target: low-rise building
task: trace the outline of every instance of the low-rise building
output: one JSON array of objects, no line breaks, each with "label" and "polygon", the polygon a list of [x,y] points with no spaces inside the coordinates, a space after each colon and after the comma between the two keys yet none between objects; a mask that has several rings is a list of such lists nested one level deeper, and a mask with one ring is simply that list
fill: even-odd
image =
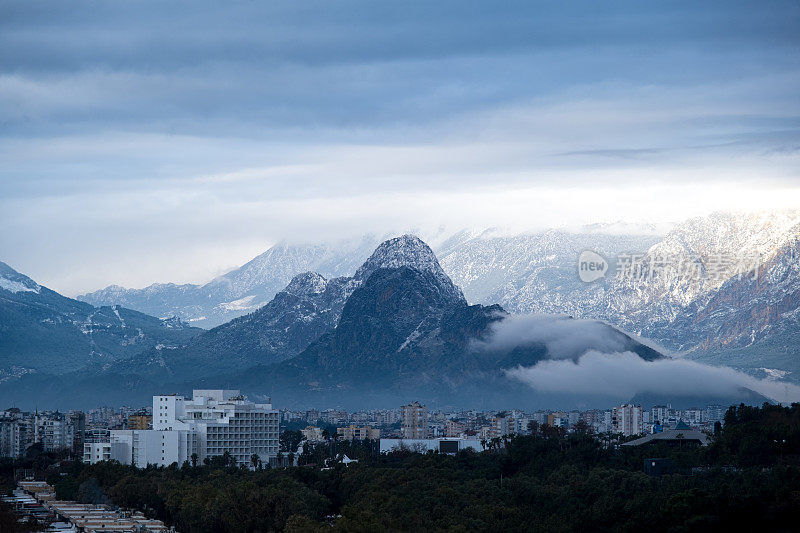
[{"label": "low-rise building", "polygon": [[381,439],[380,441],[380,453],[386,453],[400,451],[409,451],[423,453],[433,451],[441,453],[454,454],[460,451],[470,449],[477,452],[484,450],[479,439],[450,439],[446,438],[436,439]]},{"label": "low-rise building", "polygon": [[322,434],[323,430],[316,426],[308,426],[304,429],[301,432],[306,440],[310,442],[322,442],[324,439]]},{"label": "low-rise building", "polygon": [[346,440],[367,440],[365,439],[375,440],[380,439],[380,430],[369,426],[359,427],[351,424],[350,426],[337,428],[337,435]]},{"label": "low-rise building", "polygon": [[660,432],[647,435],[643,437],[622,444],[622,446],[637,446],[661,443],[668,443],[674,446],[680,447],[687,446],[707,446],[710,440],[709,436],[699,430],[693,429],[680,420],[674,428],[666,429]]}]

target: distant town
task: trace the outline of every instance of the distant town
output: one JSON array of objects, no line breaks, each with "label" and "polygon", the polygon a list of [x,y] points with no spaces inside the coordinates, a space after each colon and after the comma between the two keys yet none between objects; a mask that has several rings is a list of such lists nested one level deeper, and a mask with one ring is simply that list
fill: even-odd
[{"label": "distant town", "polygon": [[[380,451],[385,452],[406,446],[422,451],[454,452],[467,448],[477,451],[500,445],[502,439],[514,435],[528,435],[540,431],[587,432],[606,436],[609,443],[631,437],[661,434],[677,429],[700,435],[712,435],[716,424],[722,424],[727,406],[717,405],[680,409],[665,405],[644,409],[639,405],[624,404],[610,409],[559,411],[540,410],[531,412],[518,409],[499,411],[449,411],[430,409],[415,401],[394,409],[348,411],[337,409],[288,410],[249,401],[237,390],[193,390],[192,399],[173,394],[154,396],[152,407],[100,407],[87,411],[44,411],[24,412],[16,408],[8,408],[0,414],[0,457],[23,458],[30,447],[36,446],[45,452],[69,451],[89,463],[112,460],[141,467],[202,462],[227,453],[239,464],[255,468],[289,464],[302,454],[303,444],[324,442],[331,439],[380,441]],[[281,438],[285,432],[297,432],[302,437],[294,440]]]}]

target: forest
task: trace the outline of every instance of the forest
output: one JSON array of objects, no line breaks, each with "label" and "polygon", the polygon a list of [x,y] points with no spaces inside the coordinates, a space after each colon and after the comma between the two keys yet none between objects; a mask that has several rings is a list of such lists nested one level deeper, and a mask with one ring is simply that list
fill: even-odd
[{"label": "forest", "polygon": [[[15,468],[29,468],[55,486],[58,498],[135,508],[175,526],[178,532],[357,531],[653,531],[676,532],[738,530],[797,531],[800,512],[800,403],[788,407],[766,404],[760,407],[731,406],[708,447],[657,445],[621,448],[584,430],[569,433],[536,427],[533,435],[510,437],[482,453],[461,452],[455,456],[406,450],[380,455],[375,442],[330,441],[316,446],[306,446],[297,467],[267,468],[237,467],[226,455],[201,464],[139,469],[113,462],[90,465],[31,449],[23,460],[0,460],[0,482],[5,490],[11,490]],[[644,471],[645,459],[666,459],[670,467],[662,475],[649,475]],[[16,527],[7,509],[0,509],[0,529],[11,531]],[[359,461],[346,466],[334,460],[343,454]]]}]

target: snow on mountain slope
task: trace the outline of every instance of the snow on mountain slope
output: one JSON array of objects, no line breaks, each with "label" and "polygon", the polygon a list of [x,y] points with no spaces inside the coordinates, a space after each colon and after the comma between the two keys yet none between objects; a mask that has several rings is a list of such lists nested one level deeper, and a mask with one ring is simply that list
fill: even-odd
[{"label": "snow on mountain slope", "polygon": [[174,347],[182,345],[201,330],[185,327],[180,321],[160,319],[117,306],[105,307],[94,307],[86,303],[65,297],[39,284],[0,261],[0,280],[4,281],[0,289],[0,376],[8,377],[13,375],[40,372],[57,373],[85,368],[90,365],[104,365],[122,359],[132,358],[157,345]]},{"label": "snow on mountain slope", "polygon": [[160,317],[176,316],[196,326],[213,327],[266,305],[296,274],[308,271],[316,271],[327,277],[334,277],[351,274],[369,255],[379,242],[377,236],[367,235],[360,239],[329,244],[277,244],[244,265],[203,285],[183,284],[154,284],[142,289],[128,289],[114,285],[92,293],[78,296],[79,300],[96,305],[121,305]]},{"label": "snow on mountain slope", "polygon": [[[308,272],[298,274],[268,303],[252,313],[239,317],[203,333],[186,347],[167,354],[154,354],[149,370],[156,373],[166,371],[187,376],[193,376],[210,370],[222,372],[234,365],[242,369],[250,365],[267,364],[287,359],[298,354],[318,338],[336,327],[348,299],[358,288],[364,286],[375,272],[387,269],[396,270],[404,266],[431,275],[438,292],[437,297],[445,301],[466,304],[462,294],[442,270],[432,250],[416,236],[404,235],[383,242],[357,270],[353,277],[344,276],[328,279],[318,273]],[[128,373],[135,369],[124,361],[114,369]],[[137,359],[138,370],[143,370]]]},{"label": "snow on mountain slope", "polygon": [[[499,304],[511,313],[549,313],[601,319],[679,351],[740,346],[788,328],[800,313],[792,301],[797,275],[793,269],[791,245],[800,233],[800,210],[756,213],[718,213],[685,221],[661,238],[654,229],[617,225],[600,225],[579,233],[555,230],[517,234],[495,230],[463,230],[451,235],[437,234],[436,256],[419,238],[401,236],[378,247],[374,237],[332,245],[278,245],[234,271],[201,286],[161,284],[134,291],[112,286],[82,298],[93,304],[119,304],[163,317],[176,315],[208,327],[261,308],[297,274],[311,270],[329,279],[356,273],[342,293],[345,298],[380,266],[395,267],[411,262],[434,273],[441,282],[464,295],[470,303]],[[584,250],[593,250],[608,259],[611,267],[605,277],[592,283],[582,283],[577,275],[577,256]],[[736,283],[736,272],[765,264],[757,284]],[[623,267],[635,275],[622,276],[615,271]]]},{"label": "snow on mountain slope", "polygon": [[354,279],[363,282],[375,271],[380,268],[387,268],[394,269],[406,266],[433,274],[437,281],[450,292],[458,295],[459,299],[464,300],[463,295],[458,287],[443,270],[436,256],[429,246],[416,236],[406,234],[383,242],[363,265],[355,272]]},{"label": "snow on mountain slope", "polygon": [[658,238],[651,235],[578,234],[552,230],[543,232],[514,235],[497,235],[492,229],[447,248],[440,256],[442,267],[462,290],[471,303],[498,303],[511,313],[549,313],[581,316],[601,305],[610,284],[605,280],[590,284],[582,283],[577,275],[577,258],[583,250],[595,250],[610,259],[623,252],[641,252],[657,242]]},{"label": "snow on mountain slope", "polygon": [[[692,349],[699,343],[714,344],[714,314],[704,310],[727,283],[732,291],[736,281],[747,277],[753,269],[768,264],[800,234],[800,210],[764,213],[715,213],[707,217],[695,218],[678,225],[660,242],[653,246],[642,256],[634,259],[629,266],[630,276],[616,277],[607,295],[606,308],[592,311],[621,326],[680,350]],[[778,289],[776,274],[768,284],[779,290],[770,297],[779,298],[783,289]]]},{"label": "snow on mountain slope", "polygon": [[0,289],[13,293],[24,292],[34,292],[38,294],[42,288],[38,284],[28,277],[21,274],[2,262],[0,262]]},{"label": "snow on mountain slope", "polygon": [[[459,238],[440,253],[441,264],[472,303],[499,303],[511,313],[549,313],[601,319],[648,338],[674,350],[718,350],[745,346],[776,333],[798,330],[800,317],[800,301],[797,242],[800,237],[800,210],[748,213],[717,213],[684,221],[662,238],[651,235],[576,234],[560,231],[515,235],[494,234],[491,230],[474,237]],[[577,276],[577,256],[582,250],[594,250],[609,260],[611,267],[605,277],[593,283],[582,283]],[[758,267],[758,276],[754,279],[751,271]]]}]

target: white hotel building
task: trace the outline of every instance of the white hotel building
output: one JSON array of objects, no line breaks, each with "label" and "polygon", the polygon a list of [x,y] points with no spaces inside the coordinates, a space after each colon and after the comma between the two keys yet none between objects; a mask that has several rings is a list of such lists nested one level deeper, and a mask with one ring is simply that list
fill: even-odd
[{"label": "white hotel building", "polygon": [[256,454],[265,465],[277,455],[279,442],[279,412],[269,404],[256,404],[248,401],[236,390],[194,390],[191,400],[175,395],[153,396],[153,430],[113,430],[108,443],[86,443],[84,453],[84,461],[93,463],[105,459],[112,459],[142,467],[152,464],[163,466],[191,461],[192,454],[197,454],[199,464],[206,458],[223,455],[227,450],[239,464],[250,465],[252,456]]}]

